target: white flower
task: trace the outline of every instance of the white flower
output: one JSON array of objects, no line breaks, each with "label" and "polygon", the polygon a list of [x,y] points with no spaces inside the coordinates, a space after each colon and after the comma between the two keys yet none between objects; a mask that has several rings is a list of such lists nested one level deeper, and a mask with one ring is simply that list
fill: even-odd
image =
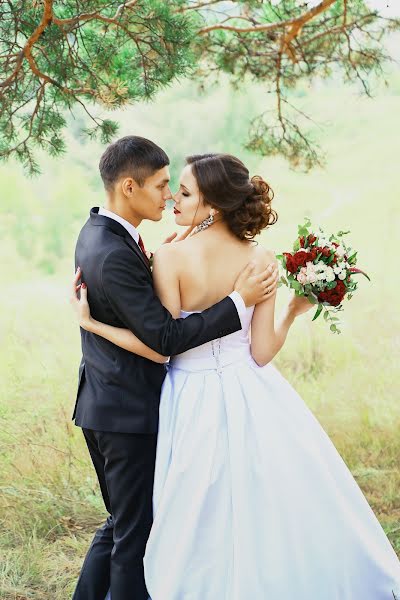
[{"label": "white flower", "polygon": [[334,272],[332,268],[328,266],[326,270],[326,273],[325,278],[327,282],[331,282],[335,280],[335,276]]},{"label": "white flower", "polygon": [[340,280],[344,280],[346,277],[346,271],[342,271],[338,276],[338,277]]},{"label": "white flower", "polygon": [[307,274],[307,282],[311,284],[315,283],[317,280],[317,275],[313,272]]},{"label": "white flower", "polygon": [[297,280],[303,285],[305,285],[307,282],[307,277],[305,273],[301,272],[297,275]]},{"label": "white flower", "polygon": [[335,251],[338,257],[342,258],[344,256],[345,252],[344,248],[343,247],[339,245],[336,249],[336,251]]},{"label": "white flower", "polygon": [[333,268],[334,273],[338,275],[342,270],[342,266],[340,265],[335,265]]}]

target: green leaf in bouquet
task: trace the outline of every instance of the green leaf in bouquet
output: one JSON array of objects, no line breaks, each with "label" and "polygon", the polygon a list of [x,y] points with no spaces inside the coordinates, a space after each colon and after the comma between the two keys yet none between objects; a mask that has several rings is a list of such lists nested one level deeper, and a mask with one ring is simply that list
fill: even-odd
[{"label": "green leaf in bouquet", "polygon": [[293,281],[291,282],[291,286],[294,290],[299,291],[303,291],[303,288],[302,284],[295,279],[293,277]]},{"label": "green leaf in bouquet", "polygon": [[349,293],[347,297],[349,301],[353,296],[353,294]]},{"label": "green leaf in bouquet", "polygon": [[300,249],[300,242],[298,238],[294,243],[293,246],[293,251],[296,252]]},{"label": "green leaf in bouquet", "polygon": [[286,278],[282,275],[280,279],[280,282],[285,285],[288,286],[288,282]]},{"label": "green leaf in bouquet", "polygon": [[334,252],[334,250],[328,258],[327,261],[328,264],[331,264],[333,262],[335,254]]},{"label": "green leaf in bouquet", "polygon": [[282,261],[284,257],[283,256],[282,254],[276,254],[275,256],[277,260]]},{"label": "green leaf in bouquet", "polygon": [[304,224],[298,226],[298,235],[300,236],[304,235],[308,235],[308,229],[311,225],[311,223],[310,219],[306,217],[305,220]]},{"label": "green leaf in bouquet", "polygon": [[304,236],[306,238],[309,234],[309,230],[304,226],[299,226],[298,231],[298,233],[299,237]]},{"label": "green leaf in bouquet", "polygon": [[323,309],[323,305],[321,304],[319,304],[316,312],[312,320],[313,321],[314,321],[318,318],[321,313]]},{"label": "green leaf in bouquet", "polygon": [[307,295],[307,297],[311,304],[318,304],[319,302],[317,297],[312,293],[311,293]]},{"label": "green leaf in bouquet", "polygon": [[357,261],[357,252],[354,252],[353,254],[348,257],[347,262],[351,265],[355,265]]},{"label": "green leaf in bouquet", "polygon": [[330,327],[331,332],[340,334],[341,332],[336,325],[337,324],[331,324]]},{"label": "green leaf in bouquet", "polygon": [[343,230],[339,231],[336,235],[339,237],[344,237],[342,236],[346,235],[350,233],[350,230],[346,231],[341,231]]},{"label": "green leaf in bouquet", "polygon": [[324,320],[326,321],[328,320],[330,316],[328,311],[325,311],[323,315]]},{"label": "green leaf in bouquet", "polygon": [[318,253],[315,260],[316,263],[319,261],[322,255],[322,253]]}]

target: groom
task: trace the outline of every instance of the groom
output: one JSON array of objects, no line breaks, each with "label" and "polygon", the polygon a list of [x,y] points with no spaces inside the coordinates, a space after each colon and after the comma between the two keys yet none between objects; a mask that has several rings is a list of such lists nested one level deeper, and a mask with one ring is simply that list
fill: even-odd
[{"label": "groom", "polygon": [[[81,330],[83,356],[80,367],[77,399],[73,417],[77,426],[81,427],[96,471],[105,505],[109,515],[105,524],[96,532],[84,562],[74,595],[73,600],[104,600],[110,587],[112,600],[148,600],[143,571],[143,558],[152,520],[152,498],[160,391],[166,372],[165,367],[129,352],[94,334]],[[174,355],[239,330],[244,309],[264,299],[265,285],[275,290],[277,274],[265,271],[261,276],[252,276],[248,266],[239,277],[232,294],[202,313],[174,320],[155,295],[149,262],[137,228],[144,219],[159,221],[171,194],[169,186],[169,160],[164,151],[151,141],[137,136],[127,136],[110,145],[101,157],[100,172],[106,191],[105,208],[93,208],[81,231],[76,245],[75,266],[81,268],[83,284],[88,286],[91,311],[94,318],[114,326],[129,329],[149,347],[166,356]]]}]

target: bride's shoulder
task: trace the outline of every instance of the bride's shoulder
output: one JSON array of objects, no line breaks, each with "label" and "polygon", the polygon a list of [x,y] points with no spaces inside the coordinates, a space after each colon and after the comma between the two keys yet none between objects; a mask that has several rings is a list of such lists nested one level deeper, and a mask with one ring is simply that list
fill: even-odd
[{"label": "bride's shoulder", "polygon": [[163,244],[155,251],[154,256],[162,259],[167,258],[181,254],[185,253],[183,246],[184,239],[182,241],[166,243]]},{"label": "bride's shoulder", "polygon": [[159,270],[167,269],[171,271],[177,270],[178,265],[182,262],[182,258],[185,254],[182,248],[182,241],[177,242],[164,243],[154,252],[153,263],[153,271],[155,266]]},{"label": "bride's shoulder", "polygon": [[260,269],[265,269],[269,264],[273,262],[277,262],[276,260],[275,253],[272,249],[268,249],[260,244],[254,244],[252,250],[252,254],[251,258],[256,264]]}]

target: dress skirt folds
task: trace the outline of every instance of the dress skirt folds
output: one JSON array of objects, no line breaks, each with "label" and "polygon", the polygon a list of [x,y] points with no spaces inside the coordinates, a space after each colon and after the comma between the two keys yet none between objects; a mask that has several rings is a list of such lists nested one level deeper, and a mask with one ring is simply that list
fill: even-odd
[{"label": "dress skirt folds", "polygon": [[317,420],[297,393],[272,364],[260,368],[251,358],[248,334],[253,308],[248,308],[247,322],[241,331],[184,353],[172,359],[162,391],[154,493],[154,521],[144,559],[146,583],[152,600],[387,600],[400,599],[400,564],[390,543],[351,473]]}]

